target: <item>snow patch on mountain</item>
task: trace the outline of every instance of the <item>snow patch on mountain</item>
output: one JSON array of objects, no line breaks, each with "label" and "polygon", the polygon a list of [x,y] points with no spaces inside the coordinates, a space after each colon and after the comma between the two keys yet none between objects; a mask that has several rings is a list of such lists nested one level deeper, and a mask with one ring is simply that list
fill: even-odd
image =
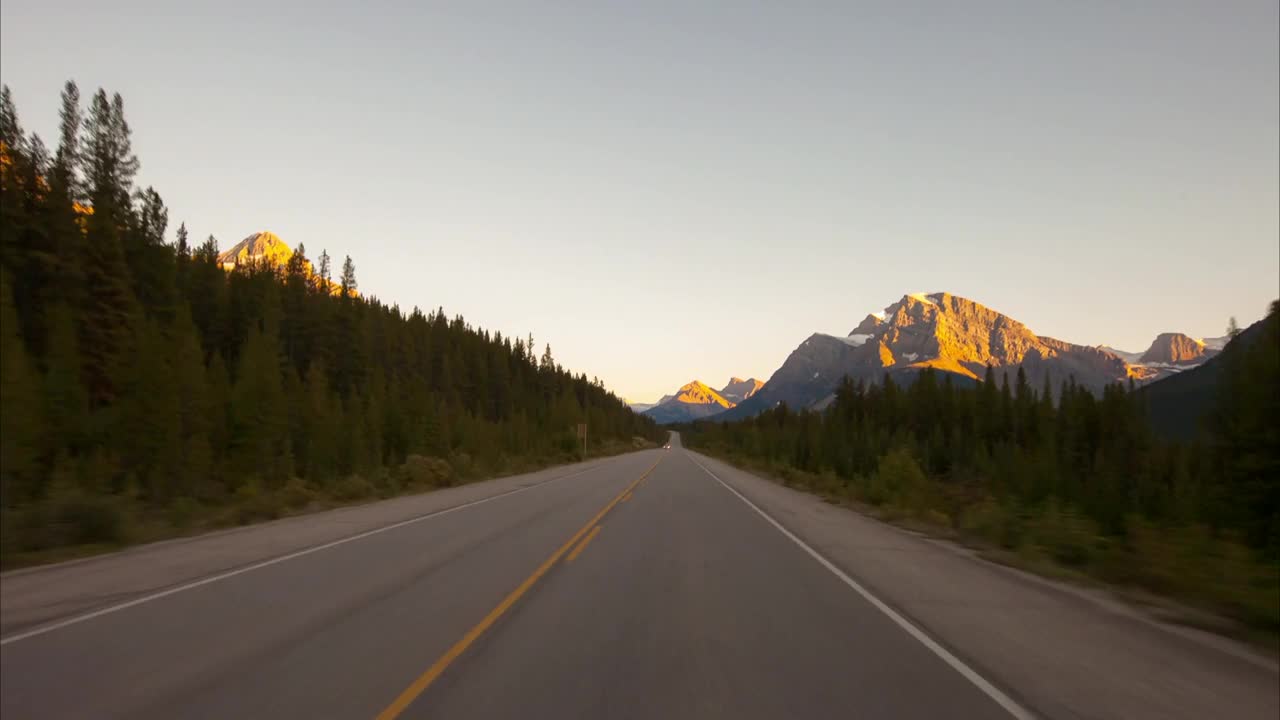
[{"label": "snow patch on mountain", "polygon": [[1120,357],[1130,364],[1137,364],[1144,352],[1129,352],[1105,345],[1098,345],[1097,349],[1114,354]]},{"label": "snow patch on mountain", "polygon": [[[833,339],[853,347],[859,347],[865,344],[868,340],[872,339],[875,335],[855,333],[845,336],[833,335],[825,333],[818,333],[821,337]],[[801,346],[807,345],[810,341],[806,340]]]}]

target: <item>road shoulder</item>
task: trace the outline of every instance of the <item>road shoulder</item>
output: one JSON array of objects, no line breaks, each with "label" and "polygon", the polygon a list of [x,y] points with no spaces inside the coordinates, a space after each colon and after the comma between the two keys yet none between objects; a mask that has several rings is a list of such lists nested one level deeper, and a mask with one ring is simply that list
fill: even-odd
[{"label": "road shoulder", "polygon": [[1116,602],[1108,605],[1079,590],[986,561],[943,541],[926,538],[758,477],[710,457],[693,453],[700,463],[945,646],[954,650],[984,675],[1010,689],[1045,717],[1137,718],[1276,717],[1280,714],[1280,676],[1274,663],[1224,638],[1194,636],[1197,631],[1160,626]]},{"label": "road shoulder", "polygon": [[279,520],[128,548],[123,551],[55,564],[11,571],[0,575],[0,638],[7,642],[18,634],[175,588],[210,577],[243,569],[447,510],[473,504],[582,474],[635,454],[628,454],[412,495],[292,517]]}]

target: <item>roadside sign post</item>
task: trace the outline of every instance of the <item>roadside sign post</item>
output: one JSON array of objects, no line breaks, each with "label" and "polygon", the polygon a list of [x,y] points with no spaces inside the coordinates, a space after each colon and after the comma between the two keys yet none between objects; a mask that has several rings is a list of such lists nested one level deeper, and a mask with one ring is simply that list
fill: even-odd
[{"label": "roadside sign post", "polygon": [[585,460],[587,449],[587,423],[578,423],[577,428],[577,433],[582,442],[582,456]]}]

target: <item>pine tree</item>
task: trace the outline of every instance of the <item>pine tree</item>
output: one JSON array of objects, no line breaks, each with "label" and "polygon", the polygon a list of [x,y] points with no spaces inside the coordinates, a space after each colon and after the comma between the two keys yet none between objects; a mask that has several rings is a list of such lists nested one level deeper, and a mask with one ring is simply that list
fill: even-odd
[{"label": "pine tree", "polygon": [[350,256],[346,256],[342,268],[342,272],[340,282],[341,294],[343,298],[350,298],[354,296],[358,288],[355,273],[355,266]]},{"label": "pine tree", "polygon": [[326,249],[322,251],[318,259],[317,277],[319,281],[319,288],[325,294],[330,293],[331,279],[331,261]]},{"label": "pine tree", "polygon": [[42,355],[46,323],[45,310],[56,297],[57,257],[51,240],[49,219],[51,198],[46,180],[49,174],[48,153],[38,135],[33,135],[12,158],[8,174],[4,212],[6,229],[0,262],[9,270],[14,303],[22,337],[29,351],[37,356]]},{"label": "pine tree", "polygon": [[24,133],[19,122],[17,111],[9,88],[7,84],[0,87],[0,141],[4,146],[3,150],[7,153],[13,152],[21,147],[25,137]]},{"label": "pine tree", "polygon": [[111,432],[113,447],[120,449],[123,466],[134,473],[146,491],[148,499],[161,504],[166,503],[175,495],[174,481],[181,472],[182,457],[180,400],[173,367],[169,361],[171,351],[155,321],[149,320],[139,324],[132,357],[123,384],[126,394],[118,402],[117,421]]},{"label": "pine tree", "polygon": [[59,143],[55,157],[53,178],[54,184],[61,187],[66,199],[71,203],[81,202],[84,198],[80,169],[82,160],[79,135],[83,124],[83,119],[80,108],[80,95],[78,87],[74,81],[68,80],[65,84],[61,94],[60,131]]},{"label": "pine tree", "polygon": [[84,289],[83,263],[84,253],[84,216],[87,200],[82,170],[83,156],[80,135],[84,122],[80,106],[80,94],[75,82],[68,80],[61,94],[62,106],[60,112],[60,135],[51,175],[49,217],[50,223],[50,241],[57,259],[57,275],[54,292],[59,301],[77,307],[82,306]]},{"label": "pine tree", "polygon": [[178,312],[170,332],[170,353],[175,386],[178,431],[183,463],[175,473],[171,487],[174,495],[179,497],[208,496],[212,478],[213,450],[210,439],[211,425],[218,421],[211,401],[204,360],[204,354],[196,328],[186,307],[182,306]]},{"label": "pine tree", "polygon": [[83,120],[86,134],[84,153],[90,193],[95,216],[105,216],[102,222],[121,225],[130,219],[130,199],[134,177],[140,164],[132,151],[130,128],[124,118],[122,98],[117,93],[109,102],[104,90],[99,89],[91,101],[89,115]]},{"label": "pine tree", "polygon": [[185,223],[181,223],[176,233],[174,246],[175,264],[175,290],[178,303],[185,307],[189,289],[188,281],[192,256],[188,233]]},{"label": "pine tree", "polygon": [[253,326],[242,350],[232,394],[230,410],[232,426],[229,441],[229,469],[241,478],[257,475],[271,482],[284,482],[283,464],[288,433],[287,406],[280,369],[280,356],[275,336]]},{"label": "pine tree", "polygon": [[305,477],[312,483],[323,484],[336,475],[337,469],[337,454],[339,430],[337,409],[328,384],[327,373],[322,362],[313,362],[309,368],[304,383],[307,400],[303,417],[305,444],[295,449],[299,455],[299,464]]},{"label": "pine tree", "polygon": [[39,391],[38,375],[17,331],[18,327],[6,274],[0,272],[0,506],[7,507],[19,501],[33,498],[38,494],[40,482],[40,452],[44,427]]},{"label": "pine tree", "polygon": [[88,417],[89,400],[81,379],[81,359],[73,308],[64,302],[55,306],[49,313],[49,328],[43,388],[44,401],[50,434],[60,446],[49,450],[60,449],[76,455],[88,450],[89,436]]},{"label": "pine tree", "polygon": [[121,104],[109,104],[104,91],[99,90],[92,102],[89,117],[85,120],[86,136],[85,156],[93,211],[88,218],[84,262],[86,292],[80,313],[81,321],[80,331],[84,373],[92,402],[99,407],[109,404],[117,395],[122,371],[129,355],[137,321],[138,305],[130,287],[130,279],[121,244],[122,230],[133,223],[129,194],[137,162],[131,151],[128,129],[123,120]]},{"label": "pine tree", "polygon": [[176,258],[171,249],[165,245],[164,238],[168,220],[168,211],[158,193],[149,187],[137,195],[139,207],[138,218],[139,226],[126,235],[133,239],[127,244],[131,250],[126,255],[135,287],[135,292],[142,306],[152,314],[158,316],[167,322],[173,318],[176,295]]},{"label": "pine tree", "polygon": [[189,235],[185,223],[181,223],[176,233],[175,248],[177,254],[179,258],[189,259],[191,255],[191,250],[189,244]]}]

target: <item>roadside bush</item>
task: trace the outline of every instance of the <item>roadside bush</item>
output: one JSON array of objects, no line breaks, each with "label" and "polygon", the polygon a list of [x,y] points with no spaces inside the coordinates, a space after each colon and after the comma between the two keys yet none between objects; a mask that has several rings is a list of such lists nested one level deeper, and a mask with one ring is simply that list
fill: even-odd
[{"label": "roadside bush", "polygon": [[333,487],[331,493],[336,500],[343,501],[352,501],[366,498],[375,494],[375,489],[371,483],[362,476],[353,474],[337,482]]},{"label": "roadside bush", "polygon": [[287,482],[278,492],[279,501],[287,508],[294,509],[305,507],[316,499],[316,492],[300,478],[291,477]]},{"label": "roadside bush", "polygon": [[1113,565],[1113,571],[1123,569],[1127,574],[1112,579],[1130,582],[1153,591],[1182,597],[1224,612],[1245,622],[1274,631],[1280,630],[1280,569],[1274,564],[1259,560],[1246,546],[1232,538],[1215,536],[1206,526],[1161,527],[1136,517],[1129,517],[1126,523],[1127,549],[1132,555],[1129,562]]},{"label": "roadside bush", "polygon": [[918,518],[926,523],[942,528],[951,528],[953,525],[952,518],[946,513],[938,509],[930,508],[921,511],[917,514]]},{"label": "roadside bush", "polygon": [[440,458],[411,454],[406,459],[401,468],[402,475],[410,487],[446,487],[451,484],[453,476],[453,468],[448,461]]},{"label": "roadside bush", "polygon": [[962,511],[958,520],[959,529],[995,543],[1006,549],[1015,549],[1022,544],[1025,532],[1025,528],[1017,506],[1011,503],[1002,504],[990,498],[986,498]]},{"label": "roadside bush", "polygon": [[167,510],[168,519],[171,525],[178,529],[186,529],[191,525],[199,510],[199,505],[194,499],[186,497],[180,497],[171,502]]},{"label": "roadside bush", "polygon": [[448,462],[453,470],[452,478],[459,482],[466,478],[470,478],[473,470],[473,462],[471,456],[465,452],[458,452],[450,455]]},{"label": "roadside bush", "polygon": [[1103,544],[1098,525],[1068,506],[1061,506],[1051,498],[1040,513],[1030,519],[1027,530],[1030,541],[1056,561],[1074,567],[1086,566],[1097,557]]},{"label": "roadside bush", "polygon": [[581,445],[580,441],[575,432],[565,432],[560,435],[559,441],[559,445],[561,452],[567,455],[572,455],[576,456],[580,453]]},{"label": "roadside bush", "polygon": [[260,480],[255,476],[250,476],[236,490],[234,494],[235,505],[234,512],[234,519],[237,524],[248,524],[256,521],[276,519],[281,515],[282,507],[280,499],[274,494],[262,491]]},{"label": "roadside bush", "polygon": [[66,527],[67,544],[114,543],[122,539],[123,521],[122,514],[115,500],[109,496],[94,496],[76,493],[70,496],[58,499],[54,506],[54,522]]},{"label": "roadside bush", "polygon": [[831,471],[825,471],[821,474],[813,477],[813,489],[819,494],[828,499],[841,497],[845,495],[845,486],[842,480]]},{"label": "roadside bush", "polygon": [[120,499],[114,496],[88,495],[78,490],[63,487],[42,502],[15,509],[5,511],[3,521],[4,527],[0,537],[4,547],[4,553],[37,551],[60,547],[89,544],[113,544],[124,540],[125,518]]},{"label": "roadside bush", "polygon": [[866,501],[874,505],[892,504],[904,509],[921,509],[927,507],[926,495],[928,480],[916,461],[906,449],[900,447],[892,450],[881,458],[876,471],[868,482],[866,492]]},{"label": "roadside bush", "polygon": [[398,496],[410,488],[402,466],[390,471],[384,469],[379,473],[374,484],[378,495],[383,498],[390,498]]}]

